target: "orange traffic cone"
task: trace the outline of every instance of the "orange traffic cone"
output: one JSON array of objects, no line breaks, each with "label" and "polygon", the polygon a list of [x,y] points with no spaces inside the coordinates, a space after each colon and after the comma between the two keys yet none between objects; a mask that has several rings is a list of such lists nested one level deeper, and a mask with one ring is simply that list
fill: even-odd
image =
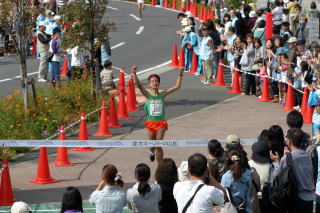
[{"label": "orange traffic cone", "polygon": [[99,122],[99,126],[98,131],[93,135],[96,136],[103,136],[108,137],[113,135],[113,134],[109,132],[109,128],[107,114],[106,107],[106,103],[107,102],[103,101],[101,109],[100,119]]},{"label": "orange traffic cone", "polygon": [[193,50],[192,63],[191,69],[188,73],[188,74],[193,75],[195,73],[196,73],[198,66],[198,60],[197,56]]},{"label": "orange traffic cone", "polygon": [[306,116],[306,115],[308,104],[309,91],[305,86],[302,100],[301,109],[301,113],[304,119]]},{"label": "orange traffic cone", "polygon": [[286,97],[286,101],[285,106],[281,109],[284,111],[289,111],[293,110],[294,104],[294,92],[292,87],[292,83],[290,80],[289,83]]},{"label": "orange traffic cone", "polygon": [[136,108],[136,101],[135,97],[133,93],[134,93],[134,90],[133,79],[131,79],[128,81],[127,96],[126,102],[127,110],[128,111],[138,111],[140,110]]},{"label": "orange traffic cone", "polygon": [[150,5],[153,6],[157,5],[156,4],[155,0],[152,0]]},{"label": "orange traffic cone", "polygon": [[108,115],[109,127],[120,127],[123,126],[119,123],[117,114],[116,105],[115,101],[114,94],[111,94],[109,106],[108,111]]},{"label": "orange traffic cone", "polygon": [[67,56],[64,56],[62,70],[60,75],[62,76],[60,77],[66,77],[67,75],[68,69],[68,65]]},{"label": "orange traffic cone", "polygon": [[180,51],[179,64],[179,68],[181,68],[185,67],[185,58],[184,51],[182,47],[180,47]]},{"label": "orange traffic cone", "polygon": [[8,164],[8,159],[6,158],[4,158],[3,164],[3,168],[1,180],[0,195],[0,206],[11,206],[15,201],[12,189],[10,174]]},{"label": "orange traffic cone", "polygon": [[121,90],[120,93],[119,97],[118,110],[117,114],[118,118],[132,118],[129,114],[128,116],[127,108],[125,100],[125,97],[124,90]]},{"label": "orange traffic cone", "polygon": [[[86,117],[85,113],[82,113],[81,116],[80,130],[79,133],[78,140],[88,140],[88,132],[87,128]],[[71,151],[93,151],[94,149],[90,147],[76,147]]]},{"label": "orange traffic cone", "polygon": [[203,19],[203,6],[201,3],[200,8],[200,17],[199,18],[201,22]]},{"label": "orange traffic cone", "polygon": [[179,66],[179,61],[178,59],[177,46],[175,42],[173,47],[172,54],[172,63],[168,66],[170,66],[178,68]]},{"label": "orange traffic cone", "polygon": [[33,38],[32,52],[31,53],[33,56],[36,55],[37,51],[37,38],[35,35]]},{"label": "orange traffic cone", "polygon": [[189,8],[192,15],[194,16],[194,3],[191,1],[190,0]]},{"label": "orange traffic cone", "polygon": [[186,9],[185,7],[186,11],[190,11],[190,9],[189,0],[186,0]]},{"label": "orange traffic cone", "polygon": [[240,86],[239,71],[237,70],[235,70],[239,68],[236,65],[235,69],[236,68],[234,71],[233,81],[231,82],[233,82],[231,90],[227,93],[231,94],[241,94]]},{"label": "orange traffic cone", "polygon": [[172,4],[172,8],[173,10],[177,10],[176,4],[176,0],[173,0]]},{"label": "orange traffic cone", "polygon": [[[56,160],[55,161],[52,165],[55,166],[74,166],[74,164],[69,162],[68,153],[68,151],[66,147],[58,147]],[[61,126],[59,132],[60,130],[60,136],[59,140],[66,140],[66,135],[64,130],[64,126]]]},{"label": "orange traffic cone", "polygon": [[184,3],[185,2],[181,1],[180,6],[180,12],[184,12],[185,10]]},{"label": "orange traffic cone", "polygon": [[118,91],[125,89],[125,78],[124,71],[124,67],[121,67],[121,69],[118,83],[117,90]]},{"label": "orange traffic cone", "polygon": [[207,19],[207,10],[204,6],[203,11],[203,17],[202,21],[205,22]]},{"label": "orange traffic cone", "polygon": [[34,179],[29,181],[29,182],[39,184],[47,184],[59,182],[59,181],[52,179],[50,173],[48,161],[47,152],[46,147],[41,147],[40,150],[40,154],[38,164],[37,177]]},{"label": "orange traffic cone", "polygon": [[164,7],[164,8],[168,8],[168,0],[165,0]]},{"label": "orange traffic cone", "polygon": [[267,77],[263,77],[262,82],[263,80],[262,85],[263,83],[261,98],[257,99],[257,101],[262,102],[269,102],[271,101],[270,94],[269,89],[270,91],[270,86],[269,79]]},{"label": "orange traffic cone", "polygon": [[226,86],[225,82],[224,81],[224,73],[222,65],[222,61],[220,58],[218,68],[216,82],[212,85],[215,86]]},{"label": "orange traffic cone", "polygon": [[312,117],[314,112],[314,108],[312,107],[307,106],[306,115],[304,118],[304,123],[308,123],[311,124],[312,122]]}]

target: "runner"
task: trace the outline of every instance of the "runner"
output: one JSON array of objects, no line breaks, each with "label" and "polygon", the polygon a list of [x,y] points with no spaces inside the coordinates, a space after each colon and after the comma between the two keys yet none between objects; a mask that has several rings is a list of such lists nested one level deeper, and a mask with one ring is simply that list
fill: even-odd
[{"label": "runner", "polygon": [[[150,89],[149,91],[146,90],[139,80],[137,74],[136,75],[137,70],[137,66],[133,64],[132,70],[135,80],[136,84],[140,90],[142,94],[146,99],[145,108],[147,115],[146,127],[148,135],[149,140],[163,140],[166,131],[168,127],[167,121],[165,120],[165,116],[164,101],[165,97],[176,91],[180,89],[182,81],[183,71],[184,73],[184,68],[181,68],[175,85],[167,90],[159,91],[160,78],[157,74],[153,74],[148,77],[148,81]],[[162,160],[163,156],[163,149],[160,147],[151,147],[150,150],[151,150],[150,159],[153,162],[156,158],[158,162]]]},{"label": "runner", "polygon": [[145,10],[144,0],[137,0],[139,12],[140,17],[142,17],[142,11]]}]

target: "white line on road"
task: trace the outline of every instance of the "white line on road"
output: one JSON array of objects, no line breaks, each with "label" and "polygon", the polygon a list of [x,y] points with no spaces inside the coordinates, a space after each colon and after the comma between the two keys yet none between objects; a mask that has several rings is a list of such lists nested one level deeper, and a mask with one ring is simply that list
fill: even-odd
[{"label": "white line on road", "polygon": [[[38,74],[38,72],[34,72],[26,74],[29,76],[30,75]],[[12,77],[18,79],[22,77],[19,75],[14,77]]]},{"label": "white line on road", "polygon": [[0,80],[0,82],[3,82],[13,80],[12,78],[6,78],[8,79],[4,79]]},{"label": "white line on road", "polygon": [[131,14],[129,15],[138,21],[140,21],[142,20],[133,14]]},{"label": "white line on road", "polygon": [[143,32],[144,26],[140,26],[137,32],[136,31],[136,35],[137,35],[141,34],[142,30]]},{"label": "white line on road", "polygon": [[121,46],[125,44],[125,42],[121,42],[121,43],[115,45],[110,48],[113,49],[114,49]]},{"label": "white line on road", "polygon": [[112,10],[118,11],[118,9],[113,7],[108,6],[106,7]]}]

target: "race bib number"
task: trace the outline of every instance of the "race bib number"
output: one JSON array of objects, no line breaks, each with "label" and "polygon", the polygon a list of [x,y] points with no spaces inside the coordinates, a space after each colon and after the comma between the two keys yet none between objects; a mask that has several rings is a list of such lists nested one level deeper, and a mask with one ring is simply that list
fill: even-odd
[{"label": "race bib number", "polygon": [[153,116],[161,116],[162,114],[163,109],[163,105],[161,101],[160,103],[150,103],[150,115]]}]

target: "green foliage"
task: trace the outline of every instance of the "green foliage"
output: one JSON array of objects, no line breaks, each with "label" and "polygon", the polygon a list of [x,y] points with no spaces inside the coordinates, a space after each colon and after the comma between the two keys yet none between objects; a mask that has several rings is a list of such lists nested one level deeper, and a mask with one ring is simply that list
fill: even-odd
[{"label": "green foliage", "polygon": [[[75,80],[67,83],[60,88],[48,88],[48,87],[39,89],[37,99],[39,105],[30,107],[25,112],[23,105],[23,98],[21,97],[20,90],[18,90],[4,98],[0,98],[0,135],[1,139],[44,139],[56,132],[59,125],[67,125],[79,119],[82,112],[88,113],[99,107],[102,101],[101,99],[95,100],[90,94],[90,82],[87,80],[80,79],[82,80]],[[87,121],[97,121],[97,116],[90,116]],[[107,100],[106,95],[102,99]]]}]

